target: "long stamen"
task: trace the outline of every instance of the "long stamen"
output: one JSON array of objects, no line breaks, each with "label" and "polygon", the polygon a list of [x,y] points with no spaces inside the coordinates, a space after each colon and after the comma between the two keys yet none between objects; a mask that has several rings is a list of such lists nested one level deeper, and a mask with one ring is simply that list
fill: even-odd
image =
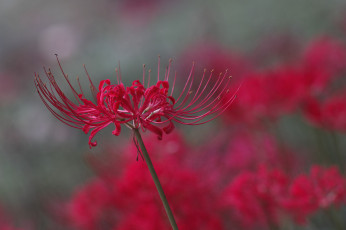
[{"label": "long stamen", "polygon": [[195,64],[194,61],[188,78],[183,89],[181,93],[176,101],[176,104],[180,99],[181,97],[184,93],[187,86],[191,78],[191,77],[193,74]]},{"label": "long stamen", "polygon": [[176,80],[177,72],[175,72],[175,75],[173,83],[171,92],[170,96],[174,95],[173,94],[174,89]]},{"label": "long stamen", "polygon": [[166,73],[165,81],[169,81],[170,70],[172,61],[172,59],[169,59],[169,63]]},{"label": "long stamen", "polygon": [[[195,95],[188,105],[182,110],[184,110],[193,105],[195,102],[202,94],[204,90],[202,91],[200,95],[198,95],[198,92],[203,82],[204,76],[205,78],[206,69],[205,69],[203,74],[202,79],[195,94]],[[183,104],[181,104],[177,107],[179,108],[183,106]],[[204,89],[205,89],[207,85],[205,85]],[[196,99],[197,94],[198,96]]]},{"label": "long stamen", "polygon": [[78,75],[77,77],[77,81],[82,95],[84,95],[80,82]]},{"label": "long stamen", "polygon": [[195,98],[196,98],[198,94],[204,80],[205,75],[206,71],[206,69],[204,69],[204,74],[203,72],[202,78],[195,94],[195,95],[192,100],[190,104],[193,104],[195,102]]},{"label": "long stamen", "polygon": [[[182,124],[193,125],[198,125],[206,123],[218,117],[219,116],[232,104],[236,97],[236,95],[241,86],[239,86],[233,95],[227,101],[222,103],[220,107],[217,106],[221,103],[221,101],[214,106],[207,112],[199,116],[194,116],[189,118],[189,117],[177,115],[172,115],[175,116],[171,119],[177,122]],[[215,115],[209,119],[201,122],[199,121],[212,114],[217,114]],[[186,120],[193,120],[190,122],[186,122]],[[227,92],[228,93],[229,93],[228,89]],[[179,120],[179,118],[181,119],[183,120]]]},{"label": "long stamen", "polygon": [[147,88],[149,88],[150,84],[151,70],[150,68],[148,71],[148,81]]},{"label": "long stamen", "polygon": [[96,88],[92,81],[88,72],[85,65],[83,65],[84,69],[89,81],[90,85],[91,92],[95,101],[97,101],[96,96],[97,89]]},{"label": "long stamen", "polygon": [[[224,75],[223,79],[220,79],[221,75],[222,74],[220,74],[216,82],[215,82],[213,87],[212,88],[202,101],[197,104],[194,108],[189,110],[189,111],[194,110],[197,108],[201,108],[204,104],[208,102],[210,98],[213,98],[213,96],[217,91],[218,89],[221,85],[224,79],[225,75]],[[202,109],[199,110],[203,110],[205,107]]]}]

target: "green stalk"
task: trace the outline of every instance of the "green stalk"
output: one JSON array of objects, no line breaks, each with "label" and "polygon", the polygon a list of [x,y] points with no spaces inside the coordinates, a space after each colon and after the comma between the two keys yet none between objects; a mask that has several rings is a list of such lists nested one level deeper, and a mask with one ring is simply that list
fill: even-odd
[{"label": "green stalk", "polygon": [[331,131],[330,133],[332,141],[332,144],[334,147],[335,152],[338,164],[342,173],[346,172],[345,171],[344,157],[340,148],[338,137],[336,132],[335,131]]},{"label": "green stalk", "polygon": [[165,195],[162,187],[151,160],[145,146],[138,129],[134,128],[134,133],[137,140],[143,156],[146,163],[153,179],[158,192],[168,217],[173,230],[178,230],[178,228],[172,212]]},{"label": "green stalk", "polygon": [[325,209],[324,211],[327,215],[333,225],[334,225],[335,229],[340,230],[344,229],[343,223],[341,221],[338,217],[335,211],[335,209],[336,208],[332,207],[328,209]]}]

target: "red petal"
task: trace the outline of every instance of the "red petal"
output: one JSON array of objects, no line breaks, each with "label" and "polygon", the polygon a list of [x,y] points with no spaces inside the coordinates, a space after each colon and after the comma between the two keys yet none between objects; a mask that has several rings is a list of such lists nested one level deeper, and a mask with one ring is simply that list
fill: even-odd
[{"label": "red petal", "polygon": [[163,133],[161,129],[149,123],[145,122],[142,123],[143,127],[156,134],[157,134],[159,140],[162,140],[162,137]]},{"label": "red petal", "polygon": [[167,126],[163,128],[164,132],[167,134],[171,133],[174,129],[175,127],[173,123],[173,122],[170,121],[168,125]]}]

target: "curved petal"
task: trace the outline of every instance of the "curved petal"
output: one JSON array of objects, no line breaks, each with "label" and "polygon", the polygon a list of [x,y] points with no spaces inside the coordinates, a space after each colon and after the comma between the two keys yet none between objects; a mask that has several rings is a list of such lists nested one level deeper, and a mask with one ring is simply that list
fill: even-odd
[{"label": "curved petal", "polygon": [[95,142],[92,142],[93,137],[101,130],[107,126],[111,123],[111,122],[112,121],[108,122],[102,125],[95,128],[91,131],[91,133],[89,137],[89,144],[90,150],[93,146],[94,148],[97,144],[96,140]]},{"label": "curved petal", "polygon": [[171,120],[167,126],[163,128],[164,132],[167,134],[171,133],[174,129],[175,127],[172,121]]},{"label": "curved petal", "polygon": [[142,122],[143,127],[156,134],[157,135],[159,140],[162,140],[162,137],[163,133],[161,129],[147,122]]},{"label": "curved petal", "polygon": [[115,126],[115,130],[112,131],[112,134],[116,136],[120,136],[119,135],[121,131],[121,125],[118,123],[114,123]]}]

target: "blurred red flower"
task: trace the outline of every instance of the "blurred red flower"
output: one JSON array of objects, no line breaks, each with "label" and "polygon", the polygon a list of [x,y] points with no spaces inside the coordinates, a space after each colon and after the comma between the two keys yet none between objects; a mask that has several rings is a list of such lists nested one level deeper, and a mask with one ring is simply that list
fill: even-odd
[{"label": "blurred red flower", "polygon": [[[110,175],[95,179],[85,185],[78,190],[67,205],[69,225],[81,229],[91,230],[95,229],[148,229],[153,230],[170,229],[170,225],[168,221],[165,217],[163,208],[150,175],[148,171],[143,169],[147,166],[141,161],[137,162],[129,161],[127,164],[124,160],[120,175]],[[212,202],[217,200],[217,191],[214,191],[212,185],[200,180],[200,175],[196,172],[188,167],[177,158],[170,154],[164,155],[161,154],[160,158],[157,162],[156,170],[165,189],[166,196],[169,200],[178,224],[179,229],[223,229],[217,202]],[[130,155],[136,154],[137,149],[132,147],[127,149]],[[160,145],[169,147],[172,142],[165,139]]]},{"label": "blurred red flower", "polygon": [[[233,132],[225,132],[221,133],[212,141],[204,146],[199,150],[200,154],[195,154],[196,157],[202,157],[208,164],[202,163],[199,170],[205,173],[205,180],[209,179],[211,183],[216,184],[222,189],[235,177],[245,171],[254,170],[258,169],[258,165],[271,165],[283,169],[288,172],[294,172],[303,165],[303,157],[299,155],[288,146],[278,143],[274,136],[265,131],[251,130],[251,132],[238,128]],[[198,161],[195,161],[195,165],[198,165]]]},{"label": "blurred red flower", "polygon": [[282,197],[286,194],[289,179],[286,174],[279,170],[271,170],[264,166],[260,166],[256,172],[245,171],[235,177],[225,190],[223,201],[224,205],[229,208],[232,214],[242,223],[243,227],[264,226],[279,225],[279,218],[282,211],[281,204]]},{"label": "blurred red flower", "polygon": [[[292,217],[296,223],[301,224],[319,210],[346,204],[346,181],[344,177],[335,167],[325,168],[318,166],[312,166],[310,173],[292,176],[292,172],[296,172],[297,163],[284,165],[281,161],[288,161],[280,156],[282,150],[269,135],[260,135],[256,138],[251,135],[242,134],[236,138],[228,136],[232,141],[227,145],[216,149],[212,146],[206,145],[199,151],[194,150],[185,143],[183,139],[177,132],[160,142],[155,141],[156,137],[152,134],[146,137],[148,148],[157,161],[157,172],[160,177],[180,229],[186,229],[252,229],[265,228],[270,225],[275,227],[280,225],[283,217]],[[97,158],[93,160],[93,165],[99,173],[97,178],[91,180],[77,190],[65,207],[68,218],[68,225],[82,230],[105,229],[170,229],[169,223],[164,216],[164,212],[149,173],[143,161],[133,162],[133,155],[138,153],[134,145],[129,144],[122,147],[121,153],[115,152],[116,158],[106,155],[107,165],[98,165]],[[188,151],[191,156],[188,160],[184,157]],[[114,164],[118,168],[113,170]]]},{"label": "blurred red flower", "polygon": [[[218,216],[216,203],[211,201],[217,198],[212,189],[211,185],[204,184],[195,172],[185,168],[176,162],[171,161],[160,165],[157,169],[159,175],[166,190],[166,194],[169,199],[178,223],[179,229],[223,229],[220,217]],[[136,164],[127,168],[122,177],[116,185],[119,193],[116,200],[116,204],[120,211],[121,216],[119,222],[118,229],[133,229],[144,228],[140,226],[147,226],[147,229],[170,229],[169,224],[163,217],[163,210],[161,211],[160,201],[158,196],[153,196],[155,189],[148,173],[144,173],[142,168]],[[138,218],[143,212],[146,213],[146,217]]]},{"label": "blurred red flower", "polygon": [[304,78],[306,86],[306,98],[303,104],[303,113],[310,122],[321,127],[341,131],[346,131],[346,101],[345,86],[343,77],[346,73],[346,45],[335,39],[328,37],[323,37],[313,42],[306,51],[302,63],[305,78]]},{"label": "blurred red flower", "polygon": [[226,115],[226,120],[234,122],[241,122],[251,124],[261,124],[263,120],[274,121],[284,115],[292,113],[303,101],[305,94],[305,88],[301,82],[303,75],[296,67],[281,66],[274,69],[255,72],[247,75],[237,95],[237,100],[233,103],[232,108]]},{"label": "blurred red flower", "polygon": [[300,175],[294,179],[289,189],[289,193],[286,199],[283,200],[283,204],[288,213],[293,216],[298,223],[304,223],[309,216],[320,209],[326,209],[332,206],[338,206],[346,204],[346,180],[338,170],[337,167],[323,168],[321,166],[315,165],[310,169],[310,175],[304,174]]},{"label": "blurred red flower", "polygon": [[306,101],[304,114],[305,114],[309,121],[316,125],[320,126],[324,128],[329,129],[341,131],[346,132],[346,93],[340,93],[335,95],[331,95],[322,101],[318,101],[317,99],[312,98]]},{"label": "blurred red flower", "polygon": [[305,51],[302,60],[299,60],[303,66],[305,73],[306,83],[310,85],[311,91],[315,93],[320,92],[324,89],[331,80],[334,80],[339,77],[346,73],[346,46],[341,42],[333,38],[329,37],[321,37],[311,42]]},{"label": "blurred red flower", "polygon": [[269,169],[264,166],[260,166],[256,172],[245,171],[235,177],[225,190],[224,197],[224,206],[230,210],[232,215],[235,215],[240,222],[246,227],[279,225],[281,216],[292,216],[295,222],[300,224],[304,224],[307,218],[319,210],[329,208],[333,206],[337,207],[346,204],[346,180],[340,173],[336,167],[325,168],[315,165],[311,167],[310,174],[302,174],[292,178],[281,170],[275,169]]},{"label": "blurred red flower", "polygon": [[112,219],[113,208],[111,204],[112,198],[115,194],[111,190],[108,184],[104,181],[100,179],[94,179],[94,180],[85,185],[75,193],[73,199],[67,206],[67,210],[68,221],[73,221],[73,225],[79,229],[91,230],[94,229],[101,229],[109,224],[114,223],[114,216]]}]

